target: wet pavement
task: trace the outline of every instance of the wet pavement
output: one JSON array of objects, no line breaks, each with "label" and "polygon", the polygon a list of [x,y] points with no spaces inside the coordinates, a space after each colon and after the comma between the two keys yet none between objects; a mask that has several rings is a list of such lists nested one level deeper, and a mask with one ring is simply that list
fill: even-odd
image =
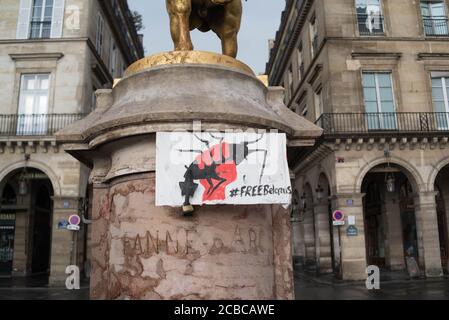
[{"label": "wet pavement", "polygon": [[315,276],[302,273],[295,273],[295,292],[297,300],[449,300],[449,279],[446,277],[442,279],[419,279],[411,280],[407,279],[380,281],[380,290],[368,290],[363,282],[346,282],[332,279],[333,276]]},{"label": "wet pavement", "polygon": [[[318,276],[311,274],[295,272],[295,287],[296,299],[301,300],[449,300],[449,278],[440,279],[416,280],[409,280],[399,277],[396,279],[385,281],[381,281],[381,290],[367,290],[365,286],[364,282],[346,282],[335,279],[332,275],[322,276]],[[43,279],[24,278],[18,279],[4,278],[0,278],[0,300],[89,300],[89,290],[87,282],[82,283],[80,290],[71,291],[61,287],[57,288],[49,287]]]},{"label": "wet pavement", "polygon": [[64,287],[48,287],[48,277],[9,278],[0,277],[0,300],[89,300],[89,290],[87,281],[82,283],[80,290],[68,290]]}]

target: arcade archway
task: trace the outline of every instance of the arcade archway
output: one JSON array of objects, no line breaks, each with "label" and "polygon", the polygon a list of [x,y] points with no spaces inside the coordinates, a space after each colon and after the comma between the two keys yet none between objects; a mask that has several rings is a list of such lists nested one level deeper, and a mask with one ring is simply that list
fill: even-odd
[{"label": "arcade archway", "polygon": [[449,221],[448,217],[449,207],[449,165],[441,170],[438,174],[435,182],[436,200],[437,214],[438,224],[439,240],[441,255],[442,267],[445,273],[449,273]]},{"label": "arcade archway", "polygon": [[372,168],[365,176],[362,185],[362,191],[365,195],[363,202],[365,231],[366,251],[367,263],[391,270],[405,270],[407,265],[406,258],[412,258],[418,263],[418,245],[414,198],[416,185],[415,181],[411,180],[412,175],[399,165],[385,163]]},{"label": "arcade archway", "polygon": [[7,175],[4,180],[0,182],[0,193],[1,197],[0,208],[0,271],[2,275],[11,276],[24,276],[39,275],[43,277],[48,277],[50,269],[52,222],[53,202],[52,198],[54,194],[51,182],[47,175],[39,170],[31,168],[23,168],[14,171]]}]

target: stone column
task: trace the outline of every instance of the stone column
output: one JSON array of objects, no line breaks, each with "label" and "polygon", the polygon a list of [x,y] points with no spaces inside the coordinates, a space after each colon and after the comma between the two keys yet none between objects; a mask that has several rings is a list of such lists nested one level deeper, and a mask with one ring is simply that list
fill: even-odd
[{"label": "stone column", "polygon": [[404,270],[405,266],[403,240],[403,231],[401,219],[401,214],[399,204],[397,198],[397,193],[393,193],[385,192],[384,218],[385,234],[386,238],[385,243],[385,250],[386,266],[392,270]]},{"label": "stone column", "polygon": [[274,254],[275,283],[276,285],[275,294],[274,294],[277,299],[288,300],[294,300],[294,283],[291,241],[291,224],[289,211],[286,211],[282,206],[274,205],[273,208],[273,232]]},{"label": "stone column", "polygon": [[365,280],[367,276],[365,272],[367,267],[366,254],[366,248],[364,228],[363,206],[362,199],[364,195],[360,193],[356,193],[352,194],[337,194],[333,199],[334,202],[333,207],[343,211],[346,217],[351,216],[355,216],[356,220],[356,226],[358,230],[358,236],[347,236],[346,230],[348,226],[338,227],[340,229],[341,251],[341,275],[343,280],[350,280],[354,281],[359,280]]},{"label": "stone column", "polygon": [[12,274],[15,277],[22,277],[27,275],[28,268],[28,261],[32,254],[32,248],[30,248],[31,231],[29,222],[30,220],[30,212],[29,208],[30,204],[30,195],[19,197],[19,201],[21,208],[28,208],[24,211],[18,210],[15,215],[16,219],[15,224],[14,247],[14,252]]},{"label": "stone column", "polygon": [[439,277],[443,275],[441,261],[441,256],[439,238],[438,224],[436,208],[435,192],[420,192],[415,198],[415,211],[417,230],[418,244],[421,250],[419,250],[420,260],[424,262],[425,270],[426,277]]},{"label": "stone column", "polygon": [[[445,208],[446,222],[447,226],[446,227],[447,232],[449,232],[449,181],[445,180],[444,181],[441,185],[441,191],[444,203]],[[444,266],[449,273],[449,260],[448,263],[446,266]]]},{"label": "stone column", "polygon": [[[79,198],[75,197],[53,197],[53,212],[52,231],[51,254],[50,276],[49,281],[50,285],[56,286],[64,284],[67,276],[65,273],[67,266],[72,265],[76,265],[76,247],[77,231],[63,230],[58,230],[58,222],[63,219],[67,220],[71,214],[78,214],[79,202]],[[81,269],[82,266],[77,266]]]},{"label": "stone column", "polygon": [[314,223],[314,213],[313,208],[306,208],[304,214],[304,220],[303,225],[304,233],[305,255],[305,266],[316,266],[316,251]]},{"label": "stone column", "polygon": [[103,300],[108,298],[108,291],[107,293],[109,278],[108,268],[109,262],[110,242],[111,240],[109,232],[108,234],[109,224],[109,190],[107,186],[97,182],[93,187],[94,189],[92,201],[92,209],[91,242],[90,246],[91,250],[91,255],[90,298],[94,300]]},{"label": "stone column", "polygon": [[293,251],[292,249],[293,255],[293,262],[296,264],[303,264],[304,262],[305,250],[304,227],[303,223],[296,218],[298,217],[294,217],[291,223],[292,227],[292,235]]},{"label": "stone column", "polygon": [[315,239],[316,253],[317,269],[319,273],[332,273],[332,257],[331,242],[329,226],[329,206],[325,201],[321,201],[316,203],[314,207],[315,219]]}]

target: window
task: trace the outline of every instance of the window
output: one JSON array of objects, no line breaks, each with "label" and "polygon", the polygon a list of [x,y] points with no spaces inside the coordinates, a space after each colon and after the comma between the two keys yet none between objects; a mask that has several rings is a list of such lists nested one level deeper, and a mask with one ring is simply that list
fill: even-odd
[{"label": "window", "polygon": [[324,112],[323,95],[323,91],[324,90],[320,89],[316,92],[315,93],[315,113],[316,119],[314,120],[318,120]]},{"label": "window", "polygon": [[444,36],[449,35],[448,25],[448,21],[445,8],[445,4],[443,0],[437,1],[421,1],[421,10],[423,21],[425,34],[428,36]]},{"label": "window", "polygon": [[288,83],[289,100],[292,97],[294,88],[293,87],[293,67],[291,63],[288,70],[288,75],[287,77],[288,81],[287,85]]},{"label": "window", "polygon": [[298,109],[297,107],[297,112],[298,114],[304,116],[302,117],[307,117],[308,113],[307,99],[307,95],[305,94],[303,94],[297,101]]},{"label": "window", "polygon": [[383,35],[384,31],[382,11],[380,0],[356,0],[356,10],[359,34],[366,36],[379,35]]},{"label": "window", "polygon": [[363,89],[365,104],[365,109],[367,116],[368,128],[371,130],[376,130],[385,129],[392,130],[397,128],[396,115],[396,111],[393,92],[392,77],[390,72],[363,72]]},{"label": "window", "polygon": [[117,60],[117,48],[114,40],[111,36],[111,48],[109,66],[110,64],[110,71],[112,78],[115,78],[116,74]]},{"label": "window", "polygon": [[440,75],[436,74],[432,75],[432,92],[434,108],[436,113],[437,124],[439,129],[449,129],[449,73]]},{"label": "window", "polygon": [[16,34],[16,39],[35,39],[58,38],[62,37],[65,6],[65,0],[20,0],[19,5],[19,10]]},{"label": "window", "polygon": [[91,111],[95,110],[96,106],[96,93],[97,89],[94,85],[92,88],[91,106]]},{"label": "window", "polygon": [[302,41],[298,47],[297,51],[298,59],[299,77],[299,81],[301,81],[303,79],[305,70],[304,69],[303,51]]},{"label": "window", "polygon": [[32,10],[31,27],[30,38],[34,39],[39,38],[50,38],[51,32],[52,23],[53,7],[53,0],[34,0]]},{"label": "window", "polygon": [[50,75],[48,74],[25,74],[20,77],[21,79],[18,116],[17,135],[45,135],[47,129],[49,97]]},{"label": "window", "polygon": [[317,53],[318,47],[318,37],[317,24],[316,17],[313,17],[310,22],[309,29],[310,33],[311,47],[311,53],[312,57]]},{"label": "window", "polygon": [[104,21],[101,15],[99,14],[97,17],[97,21],[96,40],[96,48],[97,52],[101,57],[102,53],[103,41],[103,37]]}]

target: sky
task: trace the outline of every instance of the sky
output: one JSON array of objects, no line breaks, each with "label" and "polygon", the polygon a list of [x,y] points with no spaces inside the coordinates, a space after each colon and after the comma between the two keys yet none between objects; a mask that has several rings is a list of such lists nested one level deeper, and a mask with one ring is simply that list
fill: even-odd
[{"label": "sky", "polygon": [[[257,74],[265,72],[265,66],[268,59],[268,40],[274,38],[276,32],[279,27],[281,14],[285,6],[285,1],[281,0],[248,0],[243,2],[244,11],[241,30],[239,34],[239,51],[237,59],[249,65]],[[129,5],[131,10],[138,10],[142,15],[145,28],[144,32],[144,45],[147,55],[173,50],[173,44],[170,36],[169,25],[169,21],[165,5],[165,0],[128,0]],[[192,39],[196,50],[201,50],[217,52],[221,53],[221,46],[220,41],[213,32],[203,33],[196,30],[192,32]]]}]

